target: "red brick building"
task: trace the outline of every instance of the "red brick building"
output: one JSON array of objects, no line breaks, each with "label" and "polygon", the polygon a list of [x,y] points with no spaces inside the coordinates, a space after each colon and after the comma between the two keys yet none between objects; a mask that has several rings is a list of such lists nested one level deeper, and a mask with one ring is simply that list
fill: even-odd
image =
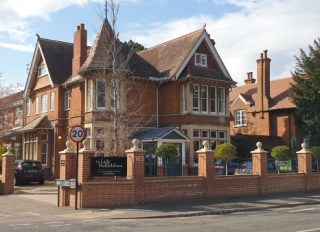
[{"label": "red brick building", "polygon": [[[153,156],[154,150],[148,148],[170,142],[176,144],[179,152],[181,166],[193,166],[196,157],[195,152],[200,149],[203,140],[209,140],[213,146],[224,142],[229,141],[229,89],[234,83],[222,61],[215,47],[215,43],[204,28],[164,43],[131,55],[130,50],[114,35],[109,23],[105,20],[91,48],[87,46],[87,33],[83,24],[78,27],[74,34],[74,43],[69,43],[38,37],[34,54],[23,97],[25,102],[24,126],[21,130],[23,145],[23,159],[40,159],[46,168],[48,177],[59,173],[59,161],[58,152],[64,150],[69,131],[72,126],[80,124],[86,128],[87,136],[90,140],[90,148],[96,151],[97,155],[111,155],[106,151],[114,149],[114,138],[110,135],[115,132],[113,127],[114,119],[118,120],[120,128],[117,132],[119,136],[127,136],[127,132],[133,136],[138,132],[144,131],[144,136],[140,137],[143,142],[142,146],[149,149],[149,157]],[[120,73],[126,77],[120,82],[108,82],[110,77]],[[124,116],[124,110],[132,112],[130,120]],[[126,148],[127,143],[118,142],[121,149]],[[120,94],[122,98],[118,101],[114,101]],[[112,54],[118,54],[117,58],[111,57]],[[113,66],[115,60],[118,65]]]},{"label": "red brick building", "polygon": [[296,107],[290,98],[290,88],[293,81],[291,77],[280,79],[270,80],[270,66],[271,60],[267,55],[265,50],[257,61],[257,82],[253,77],[252,72],[248,73],[247,79],[245,81],[245,85],[234,88],[230,94],[230,111],[231,115],[230,128],[230,134],[234,136],[240,134],[253,137],[264,137],[259,140],[264,139],[263,144],[266,149],[270,149],[274,146],[279,145],[285,145],[293,149],[300,149],[299,145],[303,142],[302,125],[302,120],[297,117],[296,112]]},{"label": "red brick building", "polygon": [[[8,89],[9,94],[4,97],[0,98],[0,145],[6,145],[10,144],[12,148],[14,148],[15,153],[17,159],[21,159],[22,155],[21,144],[21,134],[17,131],[22,128],[23,122],[23,101],[22,99],[23,91],[19,91],[15,93],[11,94]],[[3,87],[2,92],[6,92],[6,87]],[[14,89],[11,90],[14,91]]]}]

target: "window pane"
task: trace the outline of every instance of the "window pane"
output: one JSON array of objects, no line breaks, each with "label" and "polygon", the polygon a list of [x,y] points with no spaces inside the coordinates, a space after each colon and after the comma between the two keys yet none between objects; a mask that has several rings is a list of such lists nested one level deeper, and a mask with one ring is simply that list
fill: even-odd
[{"label": "window pane", "polygon": [[55,107],[54,103],[55,105],[55,92],[51,92],[50,97],[50,110],[53,111]]},{"label": "window pane", "polygon": [[216,87],[210,87],[210,93],[209,91],[210,97],[210,111],[211,113],[215,113],[216,111]]},{"label": "window pane", "polygon": [[42,95],[41,100],[42,101],[41,104],[41,112],[47,112],[47,99],[48,95]]},{"label": "window pane", "polygon": [[98,79],[97,82],[97,87],[96,85],[97,93],[97,107],[100,108],[104,108],[105,106],[105,100],[106,94],[105,89],[106,91],[105,85],[105,81],[102,79]]},{"label": "window pane", "polygon": [[201,86],[201,111],[203,112],[207,112],[207,108],[208,92],[208,86]]},{"label": "window pane", "polygon": [[194,84],[193,87],[193,110],[194,112],[198,112],[199,110],[199,85]]},{"label": "window pane", "polygon": [[219,88],[218,97],[219,103],[218,107],[219,105],[219,113],[225,113],[225,89],[223,88]]}]

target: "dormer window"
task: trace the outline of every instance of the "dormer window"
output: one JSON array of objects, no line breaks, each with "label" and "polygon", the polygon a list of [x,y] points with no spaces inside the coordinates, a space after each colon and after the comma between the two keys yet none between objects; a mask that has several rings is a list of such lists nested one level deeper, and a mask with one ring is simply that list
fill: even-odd
[{"label": "dormer window", "polygon": [[195,66],[206,67],[207,67],[207,56],[206,54],[196,53],[195,56]]},{"label": "dormer window", "polygon": [[48,74],[47,68],[45,64],[43,64],[39,66],[38,69],[38,77],[44,76],[44,75]]}]

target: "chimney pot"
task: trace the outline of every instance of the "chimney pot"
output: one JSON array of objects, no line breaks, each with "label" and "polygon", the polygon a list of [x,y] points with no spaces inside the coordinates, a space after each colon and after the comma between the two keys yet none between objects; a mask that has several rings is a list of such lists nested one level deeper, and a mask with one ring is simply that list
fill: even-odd
[{"label": "chimney pot", "polygon": [[264,50],[263,53],[264,51],[264,58],[266,59],[267,58],[267,54],[268,50]]},{"label": "chimney pot", "polygon": [[85,27],[84,23],[82,23],[81,22],[80,27],[83,31],[85,28]]},{"label": "chimney pot", "polygon": [[77,26],[77,31],[80,30],[80,26]]}]

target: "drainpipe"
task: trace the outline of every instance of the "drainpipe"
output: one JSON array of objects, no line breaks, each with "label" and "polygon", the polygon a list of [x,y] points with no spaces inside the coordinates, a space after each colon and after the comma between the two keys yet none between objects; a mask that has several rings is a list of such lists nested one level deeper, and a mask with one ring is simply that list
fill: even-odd
[{"label": "drainpipe", "polygon": [[57,123],[55,123],[54,126],[53,144],[54,147],[53,152],[53,161],[54,159],[53,166],[53,172],[52,179],[54,179],[56,175],[56,168],[55,170],[56,164],[56,159],[57,141],[56,136],[57,138]]}]

